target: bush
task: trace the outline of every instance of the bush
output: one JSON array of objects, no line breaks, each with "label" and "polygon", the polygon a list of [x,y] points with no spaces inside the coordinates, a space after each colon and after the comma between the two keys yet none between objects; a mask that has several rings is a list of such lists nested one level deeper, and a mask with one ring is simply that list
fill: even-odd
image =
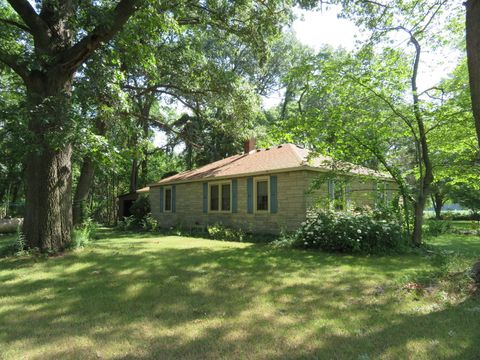
[{"label": "bush", "polygon": [[82,226],[74,230],[73,235],[72,248],[81,248],[89,245],[90,242],[96,238],[98,229],[98,224],[91,219],[89,217],[82,225]]},{"label": "bush", "polygon": [[151,214],[148,214],[143,220],[142,218],[141,225],[142,229],[146,231],[156,231],[158,228],[159,227],[158,222]]},{"label": "bush", "polygon": [[17,228],[17,230],[13,245],[13,250],[15,254],[20,255],[24,254],[25,253],[27,248],[25,235],[23,233],[20,224]]},{"label": "bush", "polygon": [[207,227],[208,234],[210,238],[217,240],[232,241],[241,242],[245,241],[246,237],[245,232],[240,229],[234,229],[225,227],[221,224],[215,224]]},{"label": "bush", "polygon": [[446,233],[452,229],[452,227],[451,223],[447,221],[435,220],[428,220],[425,225],[424,230],[425,235],[433,237],[436,237]]},{"label": "bush", "polygon": [[389,250],[402,248],[406,243],[406,237],[400,225],[395,222],[375,219],[371,214],[363,213],[351,213],[313,210],[308,213],[306,220],[297,231],[293,243],[293,247],[321,249],[328,251],[352,253],[381,253]]},{"label": "bush", "polygon": [[138,220],[139,223],[149,215],[151,211],[150,204],[148,197],[148,196],[143,195],[138,198],[138,199],[134,201],[129,210],[133,217]]}]

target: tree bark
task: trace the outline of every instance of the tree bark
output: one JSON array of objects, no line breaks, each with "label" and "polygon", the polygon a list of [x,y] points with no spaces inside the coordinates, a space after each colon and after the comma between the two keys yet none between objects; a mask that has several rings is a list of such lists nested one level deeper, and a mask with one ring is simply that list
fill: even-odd
[{"label": "tree bark", "polygon": [[478,143],[480,148],[480,0],[469,0],[465,2],[466,10],[466,44],[469,79],[473,116],[476,130]]},{"label": "tree bark", "polygon": [[417,200],[414,205],[414,220],[412,236],[412,241],[415,246],[420,246],[422,243],[422,230],[424,218],[425,197],[422,194]]},{"label": "tree bark", "polygon": [[419,159],[419,172],[420,176],[416,199],[414,205],[414,224],[412,236],[412,241],[415,246],[420,246],[422,243],[422,228],[424,216],[424,208],[431,189],[431,185],[434,179],[433,168],[428,147],[427,134],[420,106],[417,83],[418,70],[420,62],[421,47],[414,35],[411,34],[410,40],[415,48],[415,55],[411,80],[411,86],[413,102],[413,110],[418,130],[418,141],[417,145],[420,151],[418,155]]},{"label": "tree bark", "polygon": [[444,200],[442,194],[441,195],[437,189],[432,195],[432,203],[435,213],[435,219],[437,220],[441,220],[441,212],[444,202]]},{"label": "tree bark", "polygon": [[72,226],[72,213],[71,200],[72,178],[71,164],[72,146],[66,139],[67,134],[62,130],[69,120],[71,87],[73,76],[55,72],[47,73],[32,73],[27,84],[27,92],[30,118],[28,126],[31,142],[26,161],[26,204],[24,226],[23,230],[30,248],[38,248],[44,252],[53,252],[65,250],[71,240]]},{"label": "tree bark", "polygon": [[80,225],[84,220],[84,203],[88,197],[91,185],[93,180],[94,174],[94,164],[93,160],[90,156],[86,156],[82,164],[80,174],[75,192],[72,211],[73,221],[74,226]]}]

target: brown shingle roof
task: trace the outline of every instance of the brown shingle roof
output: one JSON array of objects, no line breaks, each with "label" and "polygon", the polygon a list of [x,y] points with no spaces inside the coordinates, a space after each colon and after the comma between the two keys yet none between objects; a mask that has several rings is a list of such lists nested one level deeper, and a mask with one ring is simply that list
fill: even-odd
[{"label": "brown shingle roof", "polygon": [[321,156],[310,158],[310,151],[292,144],[285,144],[270,148],[254,150],[247,154],[235,155],[206,165],[199,168],[183,172],[166,178],[149,186],[161,185],[171,183],[230,177],[241,176],[249,174],[257,174],[281,171],[308,169],[318,171],[329,171],[334,170],[354,174],[366,176],[372,176],[387,179],[391,177],[387,174],[378,172],[364,167],[343,162],[333,161],[331,157]]}]

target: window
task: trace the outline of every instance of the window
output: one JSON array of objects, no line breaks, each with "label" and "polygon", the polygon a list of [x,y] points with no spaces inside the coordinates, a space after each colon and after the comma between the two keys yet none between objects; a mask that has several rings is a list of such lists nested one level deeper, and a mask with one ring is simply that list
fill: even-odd
[{"label": "window", "polygon": [[259,179],[255,179],[255,210],[258,211],[269,211],[269,183],[268,178],[261,178]]},{"label": "window", "polygon": [[221,210],[224,211],[230,211],[231,201],[231,196],[230,185],[229,183],[227,184],[222,184],[221,187]]},{"label": "window", "polygon": [[164,189],[164,211],[167,212],[171,212],[172,210],[172,188],[170,187],[168,187]]},{"label": "window", "polygon": [[225,212],[231,212],[231,185],[230,181],[226,182],[209,184],[209,211],[214,212],[220,211]]},{"label": "window", "polygon": [[210,211],[218,211],[219,209],[219,185],[211,185],[210,188]]}]

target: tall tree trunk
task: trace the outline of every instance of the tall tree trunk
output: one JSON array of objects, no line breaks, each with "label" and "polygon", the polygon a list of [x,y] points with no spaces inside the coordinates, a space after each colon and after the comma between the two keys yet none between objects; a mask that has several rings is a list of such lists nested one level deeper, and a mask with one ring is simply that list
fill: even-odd
[{"label": "tall tree trunk", "polygon": [[441,220],[441,211],[444,203],[442,194],[438,191],[435,191],[432,195],[432,203],[435,213],[435,217],[437,220]]},{"label": "tall tree trunk", "polygon": [[84,158],[81,169],[80,174],[75,192],[73,203],[72,213],[73,217],[73,226],[80,225],[84,220],[84,203],[88,197],[94,174],[94,164],[93,159],[89,156]]},{"label": "tall tree trunk", "polygon": [[134,192],[137,190],[138,176],[138,162],[136,158],[135,157],[132,161],[131,171],[130,178],[130,187],[129,185],[130,192]]},{"label": "tall tree trunk", "polygon": [[466,45],[468,65],[470,90],[473,114],[479,147],[480,147],[480,0],[468,0],[465,2],[466,10]]},{"label": "tall tree trunk", "polygon": [[418,41],[412,33],[410,39],[415,48],[415,56],[411,80],[411,86],[413,102],[413,109],[418,131],[418,137],[416,137],[416,141],[419,151],[419,169],[420,177],[416,200],[414,206],[414,226],[412,236],[412,241],[415,246],[420,246],[422,243],[422,228],[424,216],[424,208],[431,189],[431,185],[434,179],[433,172],[433,167],[430,159],[430,155],[428,147],[427,134],[422,113],[420,107],[420,101],[418,93],[417,80],[418,70],[420,62],[421,47]]},{"label": "tall tree trunk", "polygon": [[422,194],[414,205],[414,220],[412,236],[413,244],[416,246],[420,246],[422,243],[422,230],[424,218],[424,210],[426,199]]},{"label": "tall tree trunk", "polygon": [[30,109],[30,117],[28,126],[31,142],[26,161],[26,204],[24,226],[23,230],[25,234],[28,246],[46,252],[53,252],[65,249],[71,240],[72,226],[72,204],[71,200],[72,178],[71,163],[72,147],[70,143],[64,140],[69,137],[62,129],[68,124],[70,117],[70,93],[73,76],[57,73],[32,74],[27,85],[28,102]]}]

